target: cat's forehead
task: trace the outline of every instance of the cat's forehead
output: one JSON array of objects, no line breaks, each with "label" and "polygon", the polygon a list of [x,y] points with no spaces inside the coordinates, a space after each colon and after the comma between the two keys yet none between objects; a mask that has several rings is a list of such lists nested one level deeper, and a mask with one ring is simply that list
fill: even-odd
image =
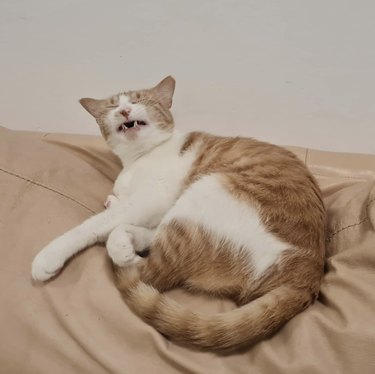
[{"label": "cat's forehead", "polygon": [[124,106],[131,103],[132,101],[131,96],[126,93],[121,93],[112,96],[107,99],[107,103],[111,106]]},{"label": "cat's forehead", "polygon": [[113,96],[109,99],[111,104],[113,105],[117,105],[121,106],[123,105],[135,103],[143,99],[147,96],[147,92],[143,90],[144,91],[131,91],[123,92]]},{"label": "cat's forehead", "polygon": [[118,104],[119,106],[123,106],[131,103],[131,101],[132,101],[130,97],[127,93],[123,93],[118,95]]}]

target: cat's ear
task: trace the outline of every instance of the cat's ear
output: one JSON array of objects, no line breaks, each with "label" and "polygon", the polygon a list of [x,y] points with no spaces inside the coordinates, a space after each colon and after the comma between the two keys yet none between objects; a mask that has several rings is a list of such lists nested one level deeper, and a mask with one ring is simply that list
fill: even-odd
[{"label": "cat's ear", "polygon": [[173,96],[175,88],[175,79],[171,76],[167,76],[153,88],[151,89],[154,93],[155,97],[161,104],[169,109],[171,107],[172,103]]},{"label": "cat's ear", "polygon": [[93,116],[96,118],[100,116],[101,112],[102,113],[106,106],[106,101],[104,100],[100,100],[89,98],[83,98],[79,100],[80,104]]}]

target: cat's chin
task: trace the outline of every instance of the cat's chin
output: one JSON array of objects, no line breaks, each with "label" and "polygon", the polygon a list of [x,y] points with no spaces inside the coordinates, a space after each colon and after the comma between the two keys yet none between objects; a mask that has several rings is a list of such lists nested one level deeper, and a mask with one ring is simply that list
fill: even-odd
[{"label": "cat's chin", "polygon": [[116,132],[112,133],[112,139],[120,144],[126,145],[127,144],[130,142],[135,142],[140,136],[139,131],[141,130],[137,129],[130,129],[132,130],[127,130],[124,132]]},{"label": "cat's chin", "polygon": [[120,131],[117,131],[117,133],[121,135],[125,135],[125,136],[127,135],[136,133],[140,131],[140,128],[139,127],[135,127],[133,128],[132,128]]},{"label": "cat's chin", "polygon": [[129,140],[133,141],[138,138],[139,132],[140,132],[142,128],[140,126],[136,126],[129,128],[125,128],[124,126],[120,125],[116,130],[116,134],[120,139]]}]

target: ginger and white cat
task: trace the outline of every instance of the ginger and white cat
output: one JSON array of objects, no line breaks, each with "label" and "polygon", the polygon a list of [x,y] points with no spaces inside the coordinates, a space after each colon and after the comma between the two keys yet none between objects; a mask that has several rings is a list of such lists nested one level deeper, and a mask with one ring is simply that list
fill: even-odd
[{"label": "ginger and white cat", "polygon": [[[248,346],[272,334],[286,322],[313,302],[317,296],[323,271],[325,247],[325,211],[317,184],[305,167],[293,154],[282,148],[248,138],[221,137],[199,132],[181,134],[176,131],[170,110],[175,84],[173,77],[167,77],[152,89],[125,92],[104,100],[84,99],[80,101],[84,108],[95,117],[104,137],[113,151],[122,161],[124,168],[117,179],[111,196],[106,200],[107,209],[82,223],[48,244],[35,258],[32,265],[32,275],[35,280],[45,281],[57,274],[69,258],[81,250],[98,242],[106,242],[108,253],[115,265],[116,284],[129,306],[142,318],[166,336],[177,342],[212,351],[226,351]],[[240,307],[228,312],[208,315],[193,312],[169,299],[162,292],[175,287],[180,287],[233,299]]]}]

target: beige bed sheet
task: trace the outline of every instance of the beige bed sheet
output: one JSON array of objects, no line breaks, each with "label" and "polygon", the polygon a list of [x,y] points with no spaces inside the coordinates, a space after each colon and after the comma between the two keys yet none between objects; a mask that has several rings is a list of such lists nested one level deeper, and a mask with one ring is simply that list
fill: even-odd
[{"label": "beige bed sheet", "polygon": [[[0,127],[0,370],[0,374],[103,373],[153,373],[158,374],[181,373],[223,374],[236,373],[299,373],[375,373],[375,192],[374,188],[375,168],[375,156],[329,153],[290,147],[311,169],[321,185],[329,216],[328,252],[325,275],[318,301],[287,324],[273,337],[258,344],[246,352],[225,356],[193,351],[171,343],[132,313],[124,303],[114,286],[109,261],[103,247],[95,246],[70,261],[59,277],[44,285],[33,284],[30,277],[30,264],[36,253],[52,239],[102,209],[102,205],[121,166],[100,137],[16,132]],[[172,297],[196,310],[209,311],[223,311],[232,307],[230,302],[189,295],[179,290],[171,292]]]}]

